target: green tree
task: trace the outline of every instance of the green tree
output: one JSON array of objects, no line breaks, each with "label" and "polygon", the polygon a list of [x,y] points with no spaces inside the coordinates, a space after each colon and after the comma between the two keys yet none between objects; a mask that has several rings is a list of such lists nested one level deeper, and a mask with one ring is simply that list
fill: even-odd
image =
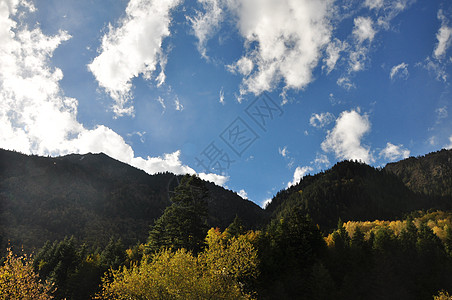
[{"label": "green tree", "polygon": [[207,205],[208,191],[203,181],[198,177],[194,175],[185,175],[182,179],[180,184],[175,190],[174,195],[171,199],[172,205],[166,208],[162,216],[156,220],[149,233],[148,246],[151,252],[156,251],[163,247],[172,247],[178,249],[184,248],[196,253],[200,251],[204,244],[204,238],[207,232]]}]

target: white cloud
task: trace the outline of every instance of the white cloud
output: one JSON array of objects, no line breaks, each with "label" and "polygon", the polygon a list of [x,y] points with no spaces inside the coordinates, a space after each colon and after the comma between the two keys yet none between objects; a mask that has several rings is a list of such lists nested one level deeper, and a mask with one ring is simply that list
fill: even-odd
[{"label": "white cloud", "polygon": [[407,64],[403,62],[400,64],[392,67],[390,73],[390,79],[393,80],[396,76],[403,79],[407,79],[409,75],[408,68],[408,64]]},{"label": "white cloud", "polygon": [[420,66],[432,73],[435,76],[436,80],[440,81],[447,82],[448,75],[446,71],[446,68],[445,64],[433,60],[429,57],[427,57],[424,63],[418,63],[417,66]]},{"label": "white cloud", "polygon": [[300,182],[301,179],[310,172],[313,171],[313,168],[309,166],[305,166],[301,167],[297,167],[295,171],[293,176],[293,180],[287,184],[287,187],[290,187]]},{"label": "white cloud", "polygon": [[342,42],[338,39],[336,38],[330,42],[327,47],[326,50],[327,57],[323,59],[327,69],[327,74],[328,74],[335,68],[336,64],[340,57],[340,52],[341,52],[347,49],[348,45],[348,43],[344,42]]},{"label": "white cloud", "polygon": [[314,161],[314,162],[317,167],[318,168],[323,167],[321,166],[328,167],[330,164],[330,162],[328,158],[325,154],[320,154],[318,152]]},{"label": "white cloud", "polygon": [[208,39],[214,34],[223,18],[223,11],[221,2],[218,0],[197,0],[202,5],[205,12],[204,14],[198,10],[196,16],[192,17],[187,17],[191,24],[194,34],[198,40],[197,48],[200,53],[202,57],[207,58],[207,51],[206,47]]},{"label": "white cloud", "polygon": [[386,147],[382,150],[380,152],[380,157],[393,161],[397,159],[404,159],[409,157],[411,152],[407,149],[403,149],[403,145],[395,145],[389,142],[388,141]]},{"label": "white cloud", "polygon": [[[0,23],[6,26],[0,26],[0,148],[15,150],[28,154],[49,155],[53,156],[74,153],[102,152],[118,160],[141,169],[151,174],[158,172],[169,171],[177,174],[196,173],[193,169],[183,164],[180,160],[180,150],[158,157],[136,158],[132,147],[125,142],[123,138],[111,129],[103,125],[98,125],[91,129],[87,129],[77,121],[77,100],[65,96],[59,85],[59,81],[64,77],[60,69],[51,67],[50,59],[56,48],[71,37],[66,33],[60,32],[54,36],[45,36],[38,27],[31,31],[25,26],[17,23],[11,19],[17,11],[18,2],[0,2]],[[209,178],[218,184],[224,184],[228,178],[224,176],[213,174],[199,174],[200,177]]]},{"label": "white cloud", "polygon": [[317,128],[322,128],[331,123],[335,118],[333,114],[328,112],[324,113],[322,112],[321,114],[313,113],[311,116],[310,121],[310,125]]},{"label": "white cloud", "polygon": [[346,77],[341,77],[337,80],[336,84],[340,86],[347,90],[349,90],[353,88],[355,88],[355,86],[353,82],[351,82],[350,78]]},{"label": "white cloud", "polygon": [[184,108],[184,107],[180,102],[179,98],[176,95],[174,102],[175,109],[178,111],[182,111]]},{"label": "white cloud", "polygon": [[245,190],[243,189],[242,189],[238,192],[237,193],[238,195],[244,199],[248,199],[248,196]]},{"label": "white cloud", "polygon": [[321,144],[322,149],[326,152],[334,152],[337,158],[342,159],[357,159],[369,163],[373,161],[373,158],[368,147],[362,145],[361,140],[365,134],[369,132],[371,126],[369,121],[367,115],[361,115],[355,110],[342,112],[336,122],[335,126],[332,130],[328,131],[326,139]]},{"label": "white cloud", "polygon": [[164,112],[166,109],[166,107],[164,99],[160,96],[157,96],[159,97],[155,100],[158,102],[159,102],[163,109]]},{"label": "white cloud", "polygon": [[333,1],[289,0],[285,1],[263,0],[252,0],[246,1],[230,0],[226,2],[229,10],[236,18],[239,32],[244,39],[247,52],[237,63],[243,66],[239,72],[244,75],[253,70],[250,74],[245,76],[242,82],[242,93],[251,92],[257,94],[263,91],[272,90],[280,81],[284,81],[285,87],[289,89],[302,89],[312,81],[312,70],[317,66],[322,50],[329,42],[332,28],[329,21],[332,13],[331,8]]},{"label": "white cloud", "polygon": [[287,146],[282,147],[284,148],[279,148],[278,151],[281,156],[286,157],[288,153],[287,148]]},{"label": "white cloud", "polygon": [[364,5],[370,9],[379,9],[383,7],[384,1],[385,0],[366,0],[364,4]]},{"label": "white cloud", "polygon": [[452,149],[452,134],[449,138],[449,144],[445,146],[445,149]]},{"label": "white cloud", "polygon": [[441,20],[441,26],[436,36],[438,42],[434,50],[434,57],[437,59],[441,59],[445,56],[447,49],[451,46],[452,42],[452,28],[447,25],[448,21],[444,14],[442,10],[438,10],[438,19]]},{"label": "white cloud", "polygon": [[447,106],[446,106],[436,109],[435,111],[437,114],[437,120],[436,122],[437,124],[440,123],[441,120],[446,118],[448,117],[448,113]]},{"label": "white cloud", "polygon": [[225,104],[224,99],[224,92],[223,87],[222,87],[219,94],[219,102],[224,105]]},{"label": "white cloud", "polygon": [[269,198],[265,199],[262,203],[261,207],[264,209],[271,203],[272,199],[273,198]]},{"label": "white cloud", "polygon": [[229,65],[226,66],[229,71],[233,73],[238,73],[244,76],[248,76],[252,71],[254,67],[253,61],[249,58],[247,57],[243,57],[233,64]]},{"label": "white cloud", "polygon": [[361,17],[361,16],[354,19],[354,23],[353,34],[356,40],[360,43],[362,43],[367,40],[371,43],[376,33],[375,29],[373,27],[373,22],[371,18],[369,17]]},{"label": "white cloud", "polygon": [[103,36],[99,54],[88,67],[95,77],[100,86],[104,88],[115,101],[113,108],[114,113],[118,116],[127,115],[133,115],[133,106],[129,103],[131,98],[132,79],[141,75],[146,79],[151,79],[153,73],[157,68],[158,63],[162,72],[155,78],[160,86],[165,79],[164,70],[166,58],[161,49],[163,39],[170,35],[169,27],[171,22],[170,11],[179,4],[180,0],[163,0],[159,1],[145,0],[131,0],[126,9],[126,16],[121,20],[116,28],[110,24],[108,33]]}]

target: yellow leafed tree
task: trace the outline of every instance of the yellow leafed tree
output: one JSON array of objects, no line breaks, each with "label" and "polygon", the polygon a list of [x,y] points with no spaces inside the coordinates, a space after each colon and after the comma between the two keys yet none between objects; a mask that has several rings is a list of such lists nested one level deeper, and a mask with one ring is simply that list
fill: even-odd
[{"label": "yellow leafed tree", "polygon": [[131,267],[113,271],[103,279],[102,291],[96,299],[238,299],[248,299],[252,298],[243,289],[244,281],[257,276],[257,253],[251,242],[253,235],[243,235],[226,240],[225,236],[217,230],[211,229],[206,240],[208,245],[205,251],[196,256],[184,249],[177,250],[165,249],[159,251],[151,257],[145,256],[139,264],[132,265]]},{"label": "yellow leafed tree", "polygon": [[33,300],[42,300],[53,299],[50,292],[52,288],[51,284],[42,283],[39,279],[38,275],[34,272],[31,259],[27,256],[17,256],[12,253],[11,249],[8,249],[8,253],[4,265],[0,267],[0,299],[3,300],[10,299]]}]

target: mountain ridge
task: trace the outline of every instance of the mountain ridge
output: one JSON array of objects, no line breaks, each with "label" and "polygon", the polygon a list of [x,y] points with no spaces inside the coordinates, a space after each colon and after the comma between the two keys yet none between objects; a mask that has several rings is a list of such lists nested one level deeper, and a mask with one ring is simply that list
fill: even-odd
[{"label": "mountain ridge", "polygon": [[[146,240],[149,227],[162,213],[165,208],[170,205],[170,194],[177,185],[181,176],[170,173],[148,174],[143,171],[111,158],[104,154],[71,154],[59,157],[44,157],[32,155],[26,155],[6,150],[0,150],[0,223],[3,246],[9,241],[14,244],[24,245],[27,249],[41,246],[47,240],[56,240],[73,235],[82,241],[92,245],[105,245],[111,237],[121,238],[126,246]],[[226,228],[237,214],[249,228],[254,228],[265,221],[265,213],[260,207],[248,200],[243,199],[233,192],[216,186],[212,183],[204,182],[212,195],[208,202],[209,208],[209,226]]]}]

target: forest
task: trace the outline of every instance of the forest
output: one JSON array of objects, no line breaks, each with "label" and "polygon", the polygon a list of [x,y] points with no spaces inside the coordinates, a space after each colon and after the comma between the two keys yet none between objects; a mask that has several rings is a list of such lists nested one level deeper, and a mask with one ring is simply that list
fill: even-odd
[{"label": "forest", "polygon": [[[100,233],[88,231],[78,230],[61,232],[35,220],[25,219],[23,228],[38,223],[49,233],[23,239],[26,230],[9,231],[12,227],[5,226],[5,219],[20,221],[15,215],[13,200],[20,201],[11,182],[12,177],[20,178],[0,160],[3,171],[0,177],[2,218],[2,238],[11,240],[3,249],[0,271],[0,299],[365,299],[452,299],[452,220],[451,165],[452,150],[442,150],[422,157],[412,158],[380,168],[374,168],[359,162],[344,161],[321,173],[304,177],[298,184],[277,193],[266,210],[252,209],[259,212],[254,219],[251,212],[239,214],[246,206],[227,210],[228,218],[212,210],[213,197],[220,195],[227,201],[229,192],[216,190],[196,176],[179,176],[170,189],[168,204],[146,224],[146,237],[125,238],[119,232],[125,228],[99,229]],[[110,203],[111,221],[104,209],[105,226],[121,219],[116,213],[118,201]],[[29,195],[30,210],[43,207]],[[69,168],[85,177],[82,169],[69,164]],[[97,233],[104,242],[94,242]],[[215,207],[227,207],[217,200]],[[30,159],[19,155],[18,160]],[[33,241],[25,245],[19,241]],[[131,193],[141,192],[137,187]],[[59,218],[56,210],[52,215]],[[66,194],[66,201],[72,199]]]}]

